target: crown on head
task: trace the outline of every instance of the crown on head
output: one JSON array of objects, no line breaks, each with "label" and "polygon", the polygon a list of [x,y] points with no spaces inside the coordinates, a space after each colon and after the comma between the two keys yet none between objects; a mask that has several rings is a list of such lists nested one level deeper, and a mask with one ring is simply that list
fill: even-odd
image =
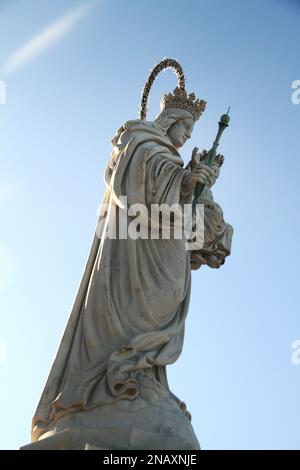
[{"label": "crown on head", "polygon": [[191,113],[195,121],[198,120],[202,113],[206,107],[206,101],[197,99],[194,93],[188,94],[186,90],[176,87],[173,93],[166,94],[162,96],[161,103],[161,110],[168,108],[181,108],[186,110]]},{"label": "crown on head", "polygon": [[184,109],[191,113],[195,121],[199,119],[206,106],[206,101],[197,99],[194,93],[188,94],[185,88],[185,81],[183,69],[177,61],[173,59],[165,59],[158,64],[157,64],[151,72],[143,90],[140,115],[140,119],[145,120],[147,111],[147,102],[150,90],[155,79],[161,71],[167,68],[171,68],[177,74],[178,84],[173,93],[163,95],[161,102],[161,110],[168,108],[179,108]]}]

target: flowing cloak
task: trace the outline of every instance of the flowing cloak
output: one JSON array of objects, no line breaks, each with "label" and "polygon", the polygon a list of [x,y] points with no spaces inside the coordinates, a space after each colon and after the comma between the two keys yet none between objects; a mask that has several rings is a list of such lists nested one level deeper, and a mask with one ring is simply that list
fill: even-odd
[{"label": "flowing cloak", "polygon": [[[141,393],[140,371],[153,370],[152,386],[158,390],[164,390],[170,393],[166,375],[166,365],[175,362],[182,351],[184,336],[184,325],[188,309],[191,279],[190,258],[183,239],[119,239],[105,236],[109,223],[115,221],[118,227],[118,216],[122,207],[121,196],[127,196],[128,207],[137,203],[142,204],[149,208],[151,204],[167,204],[182,203],[180,189],[185,172],[182,159],[167,137],[152,123],[146,123],[139,120],[127,122],[120,130],[113,149],[112,156],[105,173],[106,191],[103,204],[109,204],[110,209],[101,214],[78,293],[62,339],[33,420],[33,441],[47,430],[47,426],[68,413],[85,410],[123,400],[132,403]],[[126,223],[130,223],[130,216]]]}]

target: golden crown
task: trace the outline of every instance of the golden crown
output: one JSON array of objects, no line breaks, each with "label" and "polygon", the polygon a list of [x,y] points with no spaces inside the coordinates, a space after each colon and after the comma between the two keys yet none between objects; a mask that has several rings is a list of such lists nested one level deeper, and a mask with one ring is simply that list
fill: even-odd
[{"label": "golden crown", "polygon": [[187,94],[187,90],[176,87],[172,95],[171,93],[163,95],[161,101],[161,110],[168,108],[181,108],[189,111],[192,115],[195,121],[198,120],[202,113],[206,107],[206,102],[203,100],[196,99],[195,93]]},{"label": "golden crown", "polygon": [[168,108],[180,108],[189,111],[192,115],[195,121],[199,119],[206,106],[206,101],[197,99],[194,93],[188,94],[185,88],[185,79],[183,70],[180,64],[175,59],[165,59],[158,63],[151,72],[143,90],[140,115],[140,119],[145,120],[147,111],[147,102],[150,90],[155,79],[160,72],[165,69],[170,68],[177,74],[178,84],[173,93],[163,95],[161,102],[161,110]]}]

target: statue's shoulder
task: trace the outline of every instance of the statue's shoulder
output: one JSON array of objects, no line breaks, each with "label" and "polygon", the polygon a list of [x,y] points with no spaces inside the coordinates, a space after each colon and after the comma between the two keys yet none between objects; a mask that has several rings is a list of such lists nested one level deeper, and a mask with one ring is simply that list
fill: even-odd
[{"label": "statue's shoulder", "polygon": [[120,141],[127,141],[134,137],[142,134],[143,133],[149,133],[153,127],[152,122],[145,121],[138,119],[133,120],[129,120],[124,123],[116,132],[114,136],[111,140],[112,145],[116,145],[120,143]]},{"label": "statue's shoulder", "polygon": [[118,130],[115,136],[112,140],[114,160],[119,158],[120,154],[125,151],[132,156],[140,159],[141,156],[147,160],[158,154],[167,158],[182,166],[183,162],[178,152],[168,138],[155,122],[138,119],[126,121]]}]

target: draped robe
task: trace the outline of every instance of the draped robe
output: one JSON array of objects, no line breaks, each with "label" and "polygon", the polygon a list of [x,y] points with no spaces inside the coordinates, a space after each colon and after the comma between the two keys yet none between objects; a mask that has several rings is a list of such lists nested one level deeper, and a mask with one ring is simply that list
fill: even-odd
[{"label": "draped robe", "polygon": [[68,413],[86,410],[124,400],[129,406],[140,396],[147,397],[146,388],[150,388],[149,399],[167,395],[174,397],[169,389],[166,374],[166,365],[174,363],[182,351],[184,336],[184,328],[189,302],[191,279],[190,258],[185,239],[121,239],[104,236],[113,217],[118,225],[118,217],[122,207],[121,196],[127,196],[128,205],[139,203],[149,208],[151,204],[167,204],[182,203],[180,188],[185,172],[180,155],[167,137],[152,123],[138,121],[129,121],[123,126],[114,146],[111,159],[105,173],[106,192],[103,203],[111,208],[100,216],[87,263],[69,320],[33,420],[33,441],[47,430],[47,426]]}]

